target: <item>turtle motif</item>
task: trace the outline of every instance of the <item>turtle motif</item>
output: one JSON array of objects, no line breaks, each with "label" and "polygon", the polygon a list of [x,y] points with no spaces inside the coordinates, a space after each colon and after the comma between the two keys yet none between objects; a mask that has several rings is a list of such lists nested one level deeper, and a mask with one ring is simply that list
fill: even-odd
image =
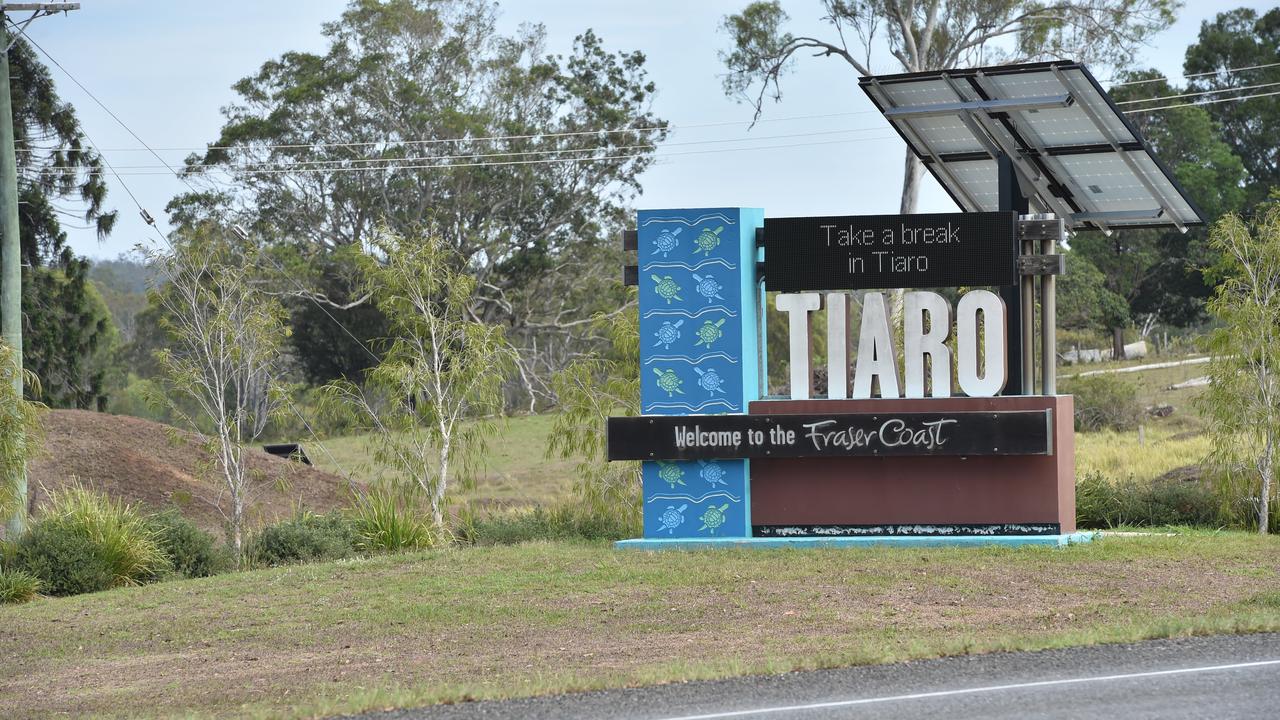
[{"label": "turtle motif", "polygon": [[728,486],[727,482],[724,478],[726,473],[723,467],[719,465],[717,461],[698,460],[701,466],[700,477],[707,482],[709,486],[721,485]]},{"label": "turtle motif", "polygon": [[663,257],[667,257],[668,253],[676,248],[679,242],[678,237],[683,229],[678,227],[673,230],[662,230],[654,241],[654,253],[661,253]]},{"label": "turtle motif", "polygon": [[678,300],[683,300],[679,295],[681,288],[669,275],[660,277],[657,275],[650,276],[656,282],[655,292],[669,304],[673,299]]},{"label": "turtle motif", "polygon": [[659,518],[661,525],[656,532],[660,532],[665,530],[674,535],[674,529],[684,522],[683,512],[688,508],[687,504],[683,504],[677,508],[669,505]]},{"label": "turtle motif", "polygon": [[723,336],[723,331],[721,327],[725,322],[724,317],[714,322],[708,320],[697,330],[696,334],[699,339],[694,345],[706,345],[709,349],[713,342]]},{"label": "turtle motif", "polygon": [[670,484],[672,491],[677,485],[685,485],[683,479],[684,471],[679,465],[670,462],[658,461],[659,471],[658,475],[660,479]]},{"label": "turtle motif", "polygon": [[718,226],[715,230],[703,229],[694,242],[697,247],[694,253],[703,252],[708,256],[721,242],[720,234],[724,230],[724,226]]},{"label": "turtle motif", "polygon": [[654,372],[658,377],[657,384],[660,389],[667,392],[669,396],[673,397],[675,393],[684,394],[680,387],[684,381],[671,369],[663,370],[654,367]]},{"label": "turtle motif", "polygon": [[700,368],[695,367],[694,370],[699,376],[698,385],[713,395],[722,391],[724,380],[714,369],[708,369],[704,371]]},{"label": "turtle motif", "polygon": [[700,519],[703,524],[698,531],[708,530],[713,534],[726,521],[726,517],[725,513],[729,504],[724,504],[718,507],[714,506],[708,507]]},{"label": "turtle motif", "polygon": [[683,320],[678,320],[673,323],[669,321],[663,322],[655,333],[657,341],[653,347],[661,346],[665,349],[670,349],[670,344],[676,342],[681,336],[679,329],[683,323]]},{"label": "turtle motif", "polygon": [[708,300],[715,299],[723,301],[724,299],[719,293],[724,287],[715,280],[713,276],[709,275],[702,277],[697,274],[693,274],[692,277],[697,282],[696,291]]}]

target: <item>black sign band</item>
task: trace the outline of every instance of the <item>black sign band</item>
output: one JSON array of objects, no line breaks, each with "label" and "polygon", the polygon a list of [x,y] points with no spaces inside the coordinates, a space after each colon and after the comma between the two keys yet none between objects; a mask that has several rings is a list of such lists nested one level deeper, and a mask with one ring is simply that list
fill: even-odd
[{"label": "black sign band", "polygon": [[815,290],[911,288],[1017,285],[1017,268],[1016,213],[1008,212],[768,218],[764,219],[765,283],[769,291],[792,292]]},{"label": "black sign band", "polygon": [[713,415],[616,417],[608,418],[607,456],[609,460],[669,460],[929,455],[950,456],[1005,455],[1051,455],[1051,410],[1026,411],[788,415]]}]

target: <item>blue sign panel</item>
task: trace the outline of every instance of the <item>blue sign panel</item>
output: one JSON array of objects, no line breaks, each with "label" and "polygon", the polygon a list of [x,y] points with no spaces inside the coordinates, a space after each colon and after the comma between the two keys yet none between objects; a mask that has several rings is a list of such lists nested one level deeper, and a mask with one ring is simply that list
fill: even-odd
[{"label": "blue sign panel", "polygon": [[[758,398],[758,330],[754,302],[757,292],[755,230],[763,225],[762,209],[723,208],[641,211],[638,216],[638,240],[641,388],[641,413],[647,415],[746,413],[747,403]],[[645,538],[747,537],[751,528],[747,460],[708,460],[702,461],[643,463]]]}]

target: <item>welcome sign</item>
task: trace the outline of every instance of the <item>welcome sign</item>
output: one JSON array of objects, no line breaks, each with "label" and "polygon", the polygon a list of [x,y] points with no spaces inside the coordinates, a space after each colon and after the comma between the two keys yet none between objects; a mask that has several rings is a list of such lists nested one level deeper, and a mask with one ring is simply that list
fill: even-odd
[{"label": "welcome sign", "polygon": [[610,417],[608,424],[608,456],[612,459],[651,460],[753,458],[779,458],[924,455],[972,456],[983,455],[1050,454],[1052,413],[1044,411],[854,414],[738,415],[644,418]]},{"label": "welcome sign", "polygon": [[[717,540],[858,534],[876,527],[888,534],[987,533],[1015,526],[1043,535],[1071,529],[1057,478],[1069,472],[1071,442],[1060,430],[1071,425],[1070,400],[999,396],[1006,383],[1007,309],[1002,297],[984,288],[1018,284],[1018,221],[1014,212],[766,219],[762,210],[739,208],[640,211],[634,244],[639,305],[641,416],[608,419],[607,454],[610,460],[642,460],[644,542],[688,539]],[[826,332],[827,391],[823,399],[812,399],[812,341],[815,331]],[[790,382],[782,398],[765,392],[769,363],[781,358],[790,366]],[[913,288],[903,295],[900,313],[880,288],[971,287],[957,296]],[[782,347],[767,346],[765,327],[779,313],[785,316],[789,341]]]}]

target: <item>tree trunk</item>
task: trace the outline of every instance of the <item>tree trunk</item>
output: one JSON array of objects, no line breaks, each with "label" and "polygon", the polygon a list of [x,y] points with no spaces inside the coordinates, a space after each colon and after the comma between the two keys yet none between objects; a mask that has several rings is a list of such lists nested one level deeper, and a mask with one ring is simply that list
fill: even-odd
[{"label": "tree trunk", "polygon": [[243,523],[243,500],[239,493],[235,493],[233,499],[232,532],[233,545],[235,556],[235,563],[237,568],[242,567],[243,559],[242,549],[243,547],[243,535],[242,531]]},{"label": "tree trunk", "polygon": [[443,509],[443,500],[447,485],[447,478],[451,440],[447,433],[442,440],[439,455],[439,472],[435,486],[430,498],[433,521],[436,530],[444,531]]},{"label": "tree trunk", "polygon": [[905,152],[903,185],[900,206],[900,214],[910,214],[915,212],[918,201],[919,187],[922,170],[922,165],[909,146]]},{"label": "tree trunk", "polygon": [[1112,328],[1113,360],[1121,360],[1125,359],[1123,327]]},{"label": "tree trunk", "polygon": [[1269,530],[1269,500],[1271,489],[1274,459],[1275,437],[1269,430],[1261,462],[1261,489],[1259,501],[1259,533],[1266,535]]}]

